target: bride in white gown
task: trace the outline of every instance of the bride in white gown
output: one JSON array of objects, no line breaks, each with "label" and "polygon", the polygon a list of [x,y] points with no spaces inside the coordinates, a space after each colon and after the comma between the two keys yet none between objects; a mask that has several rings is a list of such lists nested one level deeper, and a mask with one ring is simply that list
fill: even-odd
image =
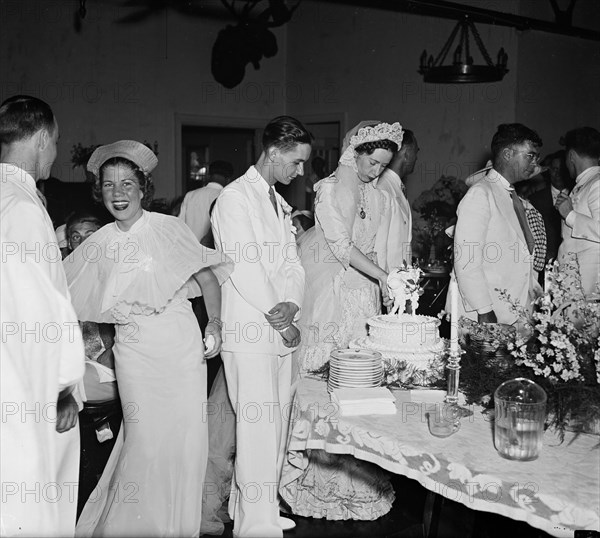
[{"label": "bride in white gown", "polygon": [[[401,125],[371,121],[362,122],[347,133],[338,167],[334,174],[315,185],[315,226],[303,235],[300,252],[302,264],[306,273],[306,285],[302,316],[299,323],[302,338],[300,346],[294,353],[301,375],[320,368],[327,362],[333,349],[346,348],[352,339],[367,335],[367,319],[381,312],[382,298],[385,306],[392,306],[387,291],[387,272],[402,263],[401,242],[389,231],[398,229],[395,219],[401,218],[395,203],[383,190],[375,188],[378,178],[401,145],[403,133]],[[323,451],[311,451],[308,465],[298,482],[280,485],[280,493],[295,514],[320,518],[374,520],[390,510],[394,497],[388,474],[376,466],[347,456],[329,454]]]}]

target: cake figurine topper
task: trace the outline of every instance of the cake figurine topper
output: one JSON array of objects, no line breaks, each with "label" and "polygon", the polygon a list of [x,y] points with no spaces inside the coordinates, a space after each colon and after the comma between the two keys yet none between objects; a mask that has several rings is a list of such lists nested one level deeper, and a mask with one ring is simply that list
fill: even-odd
[{"label": "cake figurine topper", "polygon": [[389,274],[387,280],[387,284],[390,297],[394,300],[394,304],[390,314],[403,315],[407,310],[407,302],[410,301],[410,314],[415,315],[418,308],[419,296],[423,294],[423,289],[418,285],[423,272],[419,267],[415,266],[409,267],[405,261],[404,265],[393,270]]}]

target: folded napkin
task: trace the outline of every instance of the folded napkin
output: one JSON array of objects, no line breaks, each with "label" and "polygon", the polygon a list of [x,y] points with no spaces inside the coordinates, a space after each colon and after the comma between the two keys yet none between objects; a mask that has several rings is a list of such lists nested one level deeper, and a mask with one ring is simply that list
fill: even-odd
[{"label": "folded napkin", "polygon": [[376,387],[374,388],[352,388],[334,389],[331,394],[331,401],[339,406],[340,415],[345,416],[372,415],[373,414],[390,415],[396,413],[395,398],[388,388],[382,387]]}]

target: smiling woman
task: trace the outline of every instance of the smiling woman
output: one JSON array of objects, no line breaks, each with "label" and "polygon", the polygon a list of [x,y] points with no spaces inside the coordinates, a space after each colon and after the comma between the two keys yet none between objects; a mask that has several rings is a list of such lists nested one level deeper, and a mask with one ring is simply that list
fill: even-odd
[{"label": "smiling woman", "polygon": [[108,210],[116,220],[117,225],[122,231],[127,231],[142,216],[142,203],[148,207],[148,199],[140,184],[148,184],[147,177],[128,160],[120,158],[115,158],[108,161],[101,168],[100,176],[102,200]]},{"label": "smiling woman", "polygon": [[153,197],[154,187],[150,173],[158,163],[156,155],[146,146],[134,141],[121,141],[97,148],[89,159],[88,170],[95,175],[93,194],[96,201],[102,201],[108,210],[116,220],[117,225],[121,230],[126,231],[142,216],[142,211],[150,206]]},{"label": "smiling woman", "polygon": [[[218,354],[221,344],[220,283],[228,277],[232,267],[227,256],[201,246],[191,230],[177,217],[145,211],[144,206],[151,201],[153,188],[150,173],[158,163],[155,154],[143,144],[133,141],[121,141],[95,149],[87,168],[96,176],[95,192],[116,220],[102,228],[63,261],[73,304],[80,320],[115,324],[115,369],[125,420],[96,491],[85,506],[77,525],[77,535],[196,536],[200,533],[202,494],[207,454],[206,423],[198,419],[197,410],[206,404],[206,360]],[[210,320],[205,333],[212,336],[213,345],[205,351],[201,333],[188,299],[203,295]],[[117,502],[120,492],[127,502]]]}]

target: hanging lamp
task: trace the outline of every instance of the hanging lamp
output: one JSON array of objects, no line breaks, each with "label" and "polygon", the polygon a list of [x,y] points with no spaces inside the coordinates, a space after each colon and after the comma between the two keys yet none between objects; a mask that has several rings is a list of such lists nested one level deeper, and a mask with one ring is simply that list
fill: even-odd
[{"label": "hanging lamp", "polygon": [[[431,54],[429,58],[425,49],[421,55],[419,72],[424,76],[424,81],[430,83],[479,83],[500,81],[508,71],[507,66],[508,57],[503,47],[498,52],[496,65],[494,65],[490,56],[487,51],[475,26],[466,15],[455,27],[435,60]],[[475,65],[471,53],[469,33],[471,33],[479,50],[486,64]],[[461,32],[457,47],[454,51],[452,65],[443,65],[458,33]]]}]

